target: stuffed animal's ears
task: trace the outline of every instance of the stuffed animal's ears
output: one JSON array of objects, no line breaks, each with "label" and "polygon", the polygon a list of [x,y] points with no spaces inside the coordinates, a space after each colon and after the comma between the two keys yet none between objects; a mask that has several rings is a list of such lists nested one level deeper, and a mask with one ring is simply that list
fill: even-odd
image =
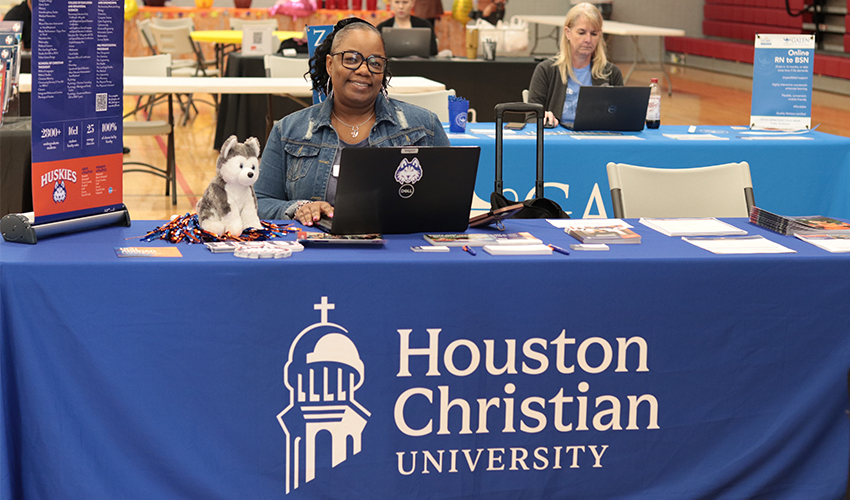
[{"label": "stuffed animal's ears", "polygon": [[249,151],[253,153],[253,156],[259,157],[260,153],[260,145],[258,139],[254,137],[251,137],[246,140],[245,145],[249,150]]},{"label": "stuffed animal's ears", "polygon": [[227,158],[229,154],[231,148],[236,144],[238,140],[236,135],[232,135],[226,139],[222,146],[220,150],[220,156],[223,158]]}]

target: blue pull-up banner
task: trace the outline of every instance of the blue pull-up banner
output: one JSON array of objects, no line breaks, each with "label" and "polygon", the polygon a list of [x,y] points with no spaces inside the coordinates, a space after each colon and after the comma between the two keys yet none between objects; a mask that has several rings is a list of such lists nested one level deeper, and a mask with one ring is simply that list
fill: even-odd
[{"label": "blue pull-up banner", "polygon": [[123,91],[123,3],[116,0],[39,0],[33,3],[32,168],[33,203],[36,220],[42,223],[115,210],[122,205]]}]

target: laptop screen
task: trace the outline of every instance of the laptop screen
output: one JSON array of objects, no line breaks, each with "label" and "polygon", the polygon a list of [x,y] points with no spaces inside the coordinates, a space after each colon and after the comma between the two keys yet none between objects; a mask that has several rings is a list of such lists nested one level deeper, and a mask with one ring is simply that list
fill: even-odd
[{"label": "laptop screen", "polygon": [[578,131],[640,131],[644,129],[650,90],[649,87],[638,87],[582,86],[579,92],[575,120],[572,124],[566,123],[566,127]]},{"label": "laptop screen", "polygon": [[344,148],[340,154],[340,168],[333,216],[329,231],[333,234],[358,234],[375,233],[392,234],[426,232],[461,232],[467,230],[478,166],[480,147],[424,147]]},{"label": "laptop screen", "polygon": [[387,27],[382,29],[382,33],[386,49],[386,53],[387,57],[402,57],[417,56],[425,58],[430,56],[431,28],[391,28]]}]

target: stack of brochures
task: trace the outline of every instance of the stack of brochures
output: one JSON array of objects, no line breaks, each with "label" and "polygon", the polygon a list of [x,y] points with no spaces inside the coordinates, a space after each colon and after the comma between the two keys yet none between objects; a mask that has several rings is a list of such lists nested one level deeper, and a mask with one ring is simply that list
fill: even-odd
[{"label": "stack of brochures", "polygon": [[519,245],[542,244],[542,241],[527,232],[520,232],[518,233],[459,233],[437,234],[424,234],[424,239],[433,245],[454,246],[474,246],[497,245]]},{"label": "stack of brochures", "polygon": [[641,241],[641,236],[633,231],[630,225],[624,223],[620,224],[600,225],[587,225],[582,227],[572,226],[565,228],[565,232],[582,243],[626,244],[639,244]]},{"label": "stack of brochures", "polygon": [[680,237],[693,236],[715,236],[746,235],[747,231],[733,226],[715,218],[641,218],[639,222],[648,227],[668,236]]},{"label": "stack of brochures", "polygon": [[299,231],[297,234],[297,241],[302,244],[331,245],[359,245],[363,244],[368,245],[382,245],[387,242],[379,233],[356,235],[334,235],[326,233]]},{"label": "stack of brochures", "polygon": [[784,235],[803,234],[850,234],[850,223],[823,216],[781,216],[756,207],[751,208],[749,222]]}]

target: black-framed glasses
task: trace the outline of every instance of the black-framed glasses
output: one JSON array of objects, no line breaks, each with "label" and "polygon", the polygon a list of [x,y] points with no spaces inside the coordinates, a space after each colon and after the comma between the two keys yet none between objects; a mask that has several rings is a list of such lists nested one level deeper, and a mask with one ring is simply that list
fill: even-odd
[{"label": "black-framed glasses", "polygon": [[359,69],[365,60],[368,69],[373,74],[383,74],[387,67],[388,59],[382,56],[372,55],[366,58],[360,53],[356,51],[343,51],[332,53],[331,56],[341,55],[342,66],[353,71]]}]

